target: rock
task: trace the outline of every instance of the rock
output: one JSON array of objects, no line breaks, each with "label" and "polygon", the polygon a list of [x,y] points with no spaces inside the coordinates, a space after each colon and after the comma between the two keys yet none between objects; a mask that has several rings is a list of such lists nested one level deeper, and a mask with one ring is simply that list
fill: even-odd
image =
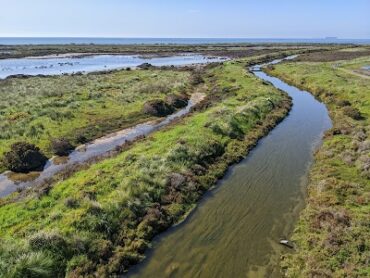
[{"label": "rock", "polygon": [[186,94],[170,94],[166,96],[165,101],[166,103],[175,108],[182,108],[187,106],[189,98]]},{"label": "rock", "polygon": [[147,70],[153,67],[154,66],[149,63],[144,63],[138,66],[137,67],[141,69]]},{"label": "rock", "polygon": [[293,249],[294,247],[292,243],[285,239],[281,240],[280,239],[279,243],[289,248]]},{"label": "rock", "polygon": [[7,168],[12,171],[20,173],[26,173],[31,171],[38,170],[42,169],[45,165],[48,159],[40,150],[39,148],[32,144],[24,142],[17,142],[12,145],[10,151],[4,154],[4,163]]},{"label": "rock", "polygon": [[145,103],[143,109],[144,113],[154,116],[159,117],[163,117],[171,114],[174,112],[174,108],[165,102],[165,101],[158,99],[154,100],[152,100]]}]

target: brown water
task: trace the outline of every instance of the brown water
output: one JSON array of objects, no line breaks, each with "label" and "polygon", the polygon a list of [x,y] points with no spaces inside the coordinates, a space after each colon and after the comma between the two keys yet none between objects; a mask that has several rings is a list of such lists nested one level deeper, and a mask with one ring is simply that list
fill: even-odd
[{"label": "brown water", "polygon": [[269,135],[259,142],[258,146],[241,163],[230,169],[228,173],[213,191],[209,192],[185,222],[169,230],[154,241],[152,249],[148,252],[146,261],[131,270],[129,277],[256,277],[280,277],[279,268],[280,255],[291,251],[278,243],[281,238],[289,238],[298,215],[304,204],[304,195],[308,170],[312,161],[314,148],[319,145],[324,131],[332,126],[326,107],[315,99],[308,93],[291,86],[258,70],[257,66],[255,73],[257,77],[270,82],[276,87],[285,91],[293,98],[293,108],[288,117],[273,130]]},{"label": "brown water", "polygon": [[192,107],[203,99],[204,95],[199,93],[195,93],[191,97],[186,107],[158,122],[148,122],[143,124],[139,124],[133,127],[125,129],[98,139],[88,144],[80,146],[67,157],[62,159],[58,158],[49,160],[45,166],[42,172],[33,172],[26,174],[17,174],[9,172],[0,175],[0,198],[8,195],[20,188],[24,188],[38,185],[57,174],[77,164],[85,163],[94,158],[103,157],[110,154],[110,152],[121,146],[142,136],[147,135],[173,122],[176,118],[181,117],[189,113]]}]

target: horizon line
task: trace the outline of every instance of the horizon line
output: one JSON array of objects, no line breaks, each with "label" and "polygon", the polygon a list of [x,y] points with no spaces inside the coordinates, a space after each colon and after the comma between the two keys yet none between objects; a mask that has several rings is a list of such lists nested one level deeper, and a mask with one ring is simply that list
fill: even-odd
[{"label": "horizon line", "polygon": [[321,37],[168,37],[170,36],[158,37],[145,36],[135,37],[105,36],[1,36],[0,34],[0,38],[85,38],[90,39],[88,38],[101,39],[260,39],[298,39],[321,39],[326,40],[324,39],[339,40],[369,40],[370,38],[345,38],[333,36]]}]

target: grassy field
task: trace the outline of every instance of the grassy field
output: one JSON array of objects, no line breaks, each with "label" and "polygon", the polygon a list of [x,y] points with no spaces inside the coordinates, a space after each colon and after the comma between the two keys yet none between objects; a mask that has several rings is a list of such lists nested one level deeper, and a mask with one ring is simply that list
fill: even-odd
[{"label": "grassy field", "polygon": [[[349,60],[338,60],[330,62],[291,62],[278,65],[268,70],[270,74],[274,75],[298,87],[308,90],[327,105],[334,126],[325,136],[323,145],[315,155],[315,162],[310,173],[310,183],[308,191],[308,203],[294,232],[293,239],[297,245],[297,249],[294,254],[286,256],[283,261],[283,268],[288,277],[369,277],[370,237],[369,225],[370,199],[370,80],[354,73],[352,71],[370,64],[370,56]],[[314,61],[320,60],[316,54]],[[331,54],[329,60],[334,59]],[[321,57],[326,61],[328,57]]]},{"label": "grassy field", "polygon": [[[151,118],[142,111],[144,102],[156,98],[164,98],[165,94],[190,90],[189,80],[190,72],[186,71],[150,69],[150,70],[117,71],[112,73],[69,76],[35,77],[24,79],[16,78],[0,81],[0,158],[4,152],[9,150],[11,144],[16,141],[23,140],[33,143],[40,147],[47,155],[51,156],[50,145],[50,139],[65,137],[75,144],[79,144],[79,137],[83,136],[88,141],[114,130],[123,128]],[[4,170],[1,164],[0,170]]]},{"label": "grassy field", "polygon": [[135,144],[115,157],[105,160],[75,174],[51,187],[36,188],[23,197],[17,193],[3,200],[0,206],[0,276],[5,277],[15,275],[23,277],[31,274],[35,277],[64,277],[106,277],[125,272],[130,266],[140,261],[153,236],[181,220],[194,206],[203,193],[211,187],[224,173],[229,165],[241,159],[256,143],[259,138],[264,135],[288,113],[291,104],[288,96],[261,81],[245,70],[246,61],[233,61],[217,67],[207,69],[203,74],[205,81],[204,91],[208,94],[207,101],[189,116]]}]

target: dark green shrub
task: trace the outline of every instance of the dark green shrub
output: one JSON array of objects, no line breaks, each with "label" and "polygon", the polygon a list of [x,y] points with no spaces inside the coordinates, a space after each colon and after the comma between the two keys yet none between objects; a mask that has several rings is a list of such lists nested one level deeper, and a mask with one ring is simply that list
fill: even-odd
[{"label": "dark green shrub", "polygon": [[82,144],[84,144],[88,142],[88,140],[86,136],[81,133],[79,133],[75,135],[75,139],[77,143]]},{"label": "dark green shrub", "polygon": [[359,110],[356,108],[349,106],[347,106],[343,108],[343,112],[345,115],[350,117],[355,120],[362,120],[363,118]]},{"label": "dark green shrub", "polygon": [[17,142],[12,145],[10,151],[4,154],[4,165],[10,170],[17,172],[26,173],[35,170],[39,170],[44,167],[47,161],[47,157],[41,152],[39,148],[32,144],[24,142]]},{"label": "dark green shrub", "polygon": [[190,84],[193,86],[199,85],[203,83],[204,83],[204,81],[201,75],[199,75],[201,74],[196,72],[194,73],[193,73],[190,80]]},{"label": "dark green shrub", "polygon": [[337,100],[337,105],[341,107],[350,106],[351,106],[351,103],[347,100],[339,100],[338,102]]},{"label": "dark green shrub", "polygon": [[68,140],[64,138],[59,138],[61,139],[53,139],[51,142],[51,148],[54,154],[58,155],[59,156],[67,156],[74,148],[74,147]]},{"label": "dark green shrub", "polygon": [[186,106],[187,106],[189,97],[185,94],[169,94],[171,95],[167,95],[165,99],[166,103],[175,108],[182,108]]},{"label": "dark green shrub", "polygon": [[172,107],[164,101],[159,99],[155,99],[147,102],[144,104],[144,108],[143,109],[144,113],[148,114],[153,116],[160,117],[166,116],[173,113],[174,112],[174,108]]}]

